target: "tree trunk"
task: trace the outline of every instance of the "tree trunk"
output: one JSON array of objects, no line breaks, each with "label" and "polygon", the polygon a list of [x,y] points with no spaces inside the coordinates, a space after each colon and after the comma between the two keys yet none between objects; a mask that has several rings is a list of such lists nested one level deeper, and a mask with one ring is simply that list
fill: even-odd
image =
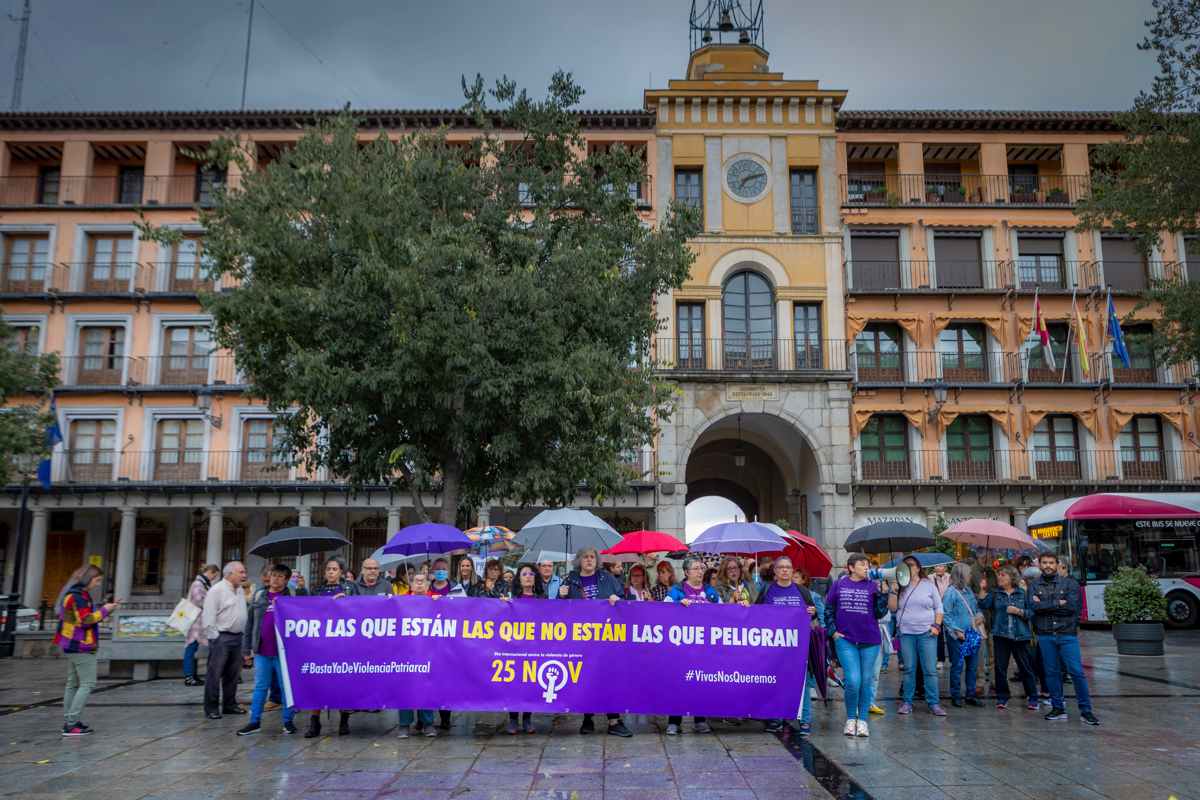
[{"label": "tree trunk", "polygon": [[443,487],[440,512],[440,520],[443,524],[456,525],[458,507],[460,502],[463,467],[462,461],[455,455],[449,455],[443,462]]}]

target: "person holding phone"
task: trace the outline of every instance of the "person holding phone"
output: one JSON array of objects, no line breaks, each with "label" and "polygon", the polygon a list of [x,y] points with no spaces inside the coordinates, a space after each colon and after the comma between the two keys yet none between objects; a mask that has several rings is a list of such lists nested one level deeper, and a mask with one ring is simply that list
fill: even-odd
[{"label": "person holding phone", "polygon": [[63,736],[72,737],[90,734],[94,731],[80,719],[82,712],[97,680],[98,625],[118,607],[120,601],[109,602],[98,608],[93,607],[92,595],[100,590],[103,583],[103,571],[93,565],[85,565],[74,572],[60,591],[54,608],[59,619],[54,642],[62,651],[67,662],[67,674],[63,703],[64,713]]}]

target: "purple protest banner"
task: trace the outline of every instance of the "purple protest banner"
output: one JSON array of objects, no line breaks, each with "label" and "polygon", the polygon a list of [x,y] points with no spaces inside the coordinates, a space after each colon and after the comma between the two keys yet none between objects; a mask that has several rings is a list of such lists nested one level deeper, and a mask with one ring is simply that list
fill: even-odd
[{"label": "purple protest banner", "polygon": [[803,609],[773,606],[703,605],[681,606],[668,603],[581,601],[541,601],[380,596],[343,598],[286,597],[276,600],[276,628],[288,702],[302,709],[411,708],[578,713],[628,713],[774,718],[795,718],[803,694],[810,622]]}]

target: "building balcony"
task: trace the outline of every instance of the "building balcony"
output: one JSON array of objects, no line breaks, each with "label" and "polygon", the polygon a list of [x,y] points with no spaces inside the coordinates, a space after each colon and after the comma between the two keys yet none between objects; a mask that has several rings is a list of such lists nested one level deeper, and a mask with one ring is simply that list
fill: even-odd
[{"label": "building balcony", "polygon": [[698,338],[688,339],[661,338],[656,341],[654,368],[667,373],[726,374],[749,373],[811,373],[842,372],[847,369],[846,342],[842,340],[775,339],[768,337],[747,337],[708,339]]},{"label": "building balcony", "polygon": [[127,175],[81,176],[63,176],[48,180],[43,176],[21,176],[0,178],[0,208],[73,206],[94,207],[127,207],[160,205],[181,206],[211,206],[215,201],[216,187],[228,184],[199,178],[194,172],[190,174],[132,177]]},{"label": "building balcony", "polygon": [[311,472],[289,459],[265,450],[206,451],[202,450],[173,450],[123,451],[62,451],[54,455],[54,482],[65,484],[204,484],[221,483],[297,484],[329,481],[325,469]]},{"label": "building balcony", "polygon": [[855,381],[861,385],[916,385],[940,382],[950,385],[993,384],[1010,384],[1020,381],[1022,361],[1020,352],[945,353],[925,350],[903,350],[898,352],[874,353],[851,352],[848,358],[851,372]]},{"label": "building balcony", "polygon": [[964,175],[906,174],[848,173],[840,176],[842,205],[846,207],[886,208],[897,207],[1002,207],[1069,208],[1090,192],[1090,177],[1086,175],[1034,176],[1002,175]]},{"label": "building balcony", "polygon": [[848,292],[854,294],[909,293],[1018,292],[1064,293],[1112,290],[1116,294],[1140,294],[1158,285],[1179,283],[1185,280],[1186,264],[1173,261],[1150,261],[1146,262],[1036,259],[1031,256],[1005,260],[944,260],[850,259],[843,263]]},{"label": "building balcony", "polygon": [[85,355],[60,358],[62,369],[62,390],[74,392],[89,391],[126,391],[152,389],[188,389],[217,386],[242,387],[244,382],[238,374],[233,355],[211,355],[134,357],[113,355]]},{"label": "building balcony", "polygon": [[237,287],[238,281],[226,274],[214,281],[208,278],[201,264],[186,265],[132,261],[106,262],[83,261],[77,262],[46,263],[16,270],[0,265],[0,299],[55,296],[125,296],[163,294],[189,296],[230,290]]},{"label": "building balcony", "polygon": [[913,484],[946,485],[1060,483],[1101,484],[1200,484],[1200,451],[1144,448],[1139,451],[1125,450],[1085,450],[1077,448],[1032,448],[1025,450],[992,450],[968,453],[936,449],[927,449],[890,453],[881,459],[877,453],[854,452],[854,482],[869,485],[908,485]]}]

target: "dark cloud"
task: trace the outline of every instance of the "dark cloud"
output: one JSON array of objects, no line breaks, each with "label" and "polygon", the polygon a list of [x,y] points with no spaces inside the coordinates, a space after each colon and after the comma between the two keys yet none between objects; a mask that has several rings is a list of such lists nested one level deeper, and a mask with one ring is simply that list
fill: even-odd
[{"label": "dark cloud", "polygon": [[[359,107],[448,107],[461,103],[460,75],[480,72],[490,79],[505,73],[533,90],[542,88],[555,67],[571,70],[588,92],[584,105],[595,108],[640,108],[643,89],[682,75],[687,60],[687,0],[558,0],[396,2],[392,0],[260,0],[256,11],[248,97],[248,107],[338,107],[348,101]],[[1153,58],[1136,50],[1151,0],[837,0],[767,0],[766,39],[773,67],[794,78],[818,78],[825,86],[848,89],[851,108],[996,108],[1121,109],[1154,77]],[[36,0],[23,103],[24,109],[236,108],[239,103],[248,0]],[[5,107],[13,73],[19,25],[0,19],[0,93]],[[19,13],[20,0],[0,0],[0,10]]]}]

